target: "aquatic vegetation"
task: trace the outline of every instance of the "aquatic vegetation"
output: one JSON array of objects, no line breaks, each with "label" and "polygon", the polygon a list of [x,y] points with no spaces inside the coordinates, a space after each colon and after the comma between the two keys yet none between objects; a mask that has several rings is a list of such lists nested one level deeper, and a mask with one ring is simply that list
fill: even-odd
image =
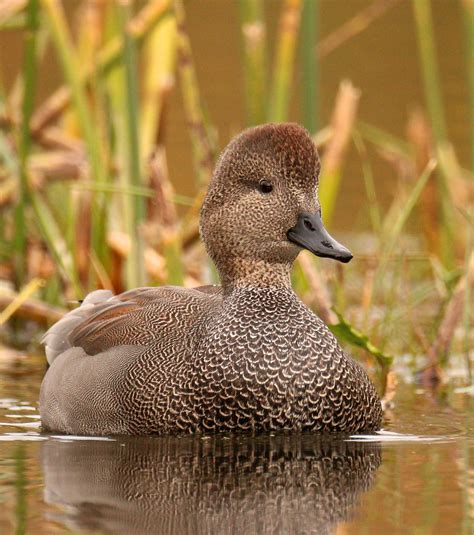
[{"label": "aquatic vegetation", "polygon": [[[202,91],[192,34],[188,33],[184,1],[154,0],[139,3],[79,1],[73,5],[55,0],[21,0],[0,5],[0,32],[16,32],[22,42],[22,59],[13,82],[0,79],[0,325],[10,323],[4,337],[22,328],[16,317],[47,323],[55,320],[70,303],[98,286],[118,291],[143,284],[182,284],[190,286],[215,280],[199,240],[198,213],[215,160],[227,134],[217,130]],[[354,249],[361,251],[348,271],[302,255],[294,270],[294,287],[329,324],[383,379],[402,353],[425,354],[427,367],[421,375],[427,384],[438,381],[452,352],[465,354],[465,381],[472,379],[473,196],[472,167],[474,163],[473,2],[460,0],[464,21],[466,94],[468,98],[471,170],[464,169],[449,138],[439,70],[439,38],[433,28],[431,1],[411,2],[424,98],[408,117],[406,139],[368,121],[359,107],[362,93],[349,81],[342,81],[326,125],[321,114],[321,60],[390,13],[400,0],[376,0],[326,35],[321,35],[319,1],[283,0],[274,21],[262,0],[241,0],[232,7],[241,43],[242,88],[245,112],[235,130],[266,121],[296,120],[308,127],[322,155],[321,196],[325,221],[328,226],[337,219],[337,201],[343,194],[344,167],[349,156],[359,161],[369,226],[355,229],[370,237]],[[173,142],[167,111],[172,94],[179,93],[189,136],[188,150],[195,165],[188,196],[175,193],[182,178],[167,171],[167,145]],[[382,159],[389,175],[396,177],[388,205],[379,198],[378,180],[372,171],[375,159]],[[43,87],[54,57],[61,86],[45,96]]]}]

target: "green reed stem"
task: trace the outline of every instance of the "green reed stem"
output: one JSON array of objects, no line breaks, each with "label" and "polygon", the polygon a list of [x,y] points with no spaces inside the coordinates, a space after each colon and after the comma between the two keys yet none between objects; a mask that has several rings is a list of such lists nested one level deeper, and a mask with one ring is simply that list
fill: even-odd
[{"label": "green reed stem", "polygon": [[469,121],[470,143],[470,148],[471,170],[474,170],[474,0],[462,0],[464,24],[465,47],[468,85],[469,97]]},{"label": "green reed stem", "polygon": [[240,0],[241,31],[242,39],[243,61],[245,81],[245,96],[247,116],[247,124],[250,126],[263,123],[265,122],[266,110],[267,69],[266,60],[266,28],[264,18],[263,0]]},{"label": "green reed stem", "polygon": [[82,296],[82,291],[78,279],[75,262],[70,250],[63,236],[63,233],[59,227],[49,207],[39,194],[31,195],[31,202],[34,209],[36,222],[49,250],[57,264],[62,270],[64,275],[72,284],[77,296]]},{"label": "green reed stem", "polygon": [[417,32],[418,43],[425,94],[428,110],[432,123],[433,131],[436,141],[440,142],[447,139],[445,119],[443,109],[440,80],[436,58],[436,54],[431,7],[431,0],[417,0],[412,2],[414,13]]},{"label": "green reed stem", "polygon": [[183,286],[185,275],[185,269],[183,259],[183,251],[179,233],[173,232],[170,234],[163,236],[163,242],[162,253],[165,259],[167,275],[167,284]]},{"label": "green reed stem", "polygon": [[[436,51],[432,17],[431,0],[417,0],[412,2],[417,32],[418,45],[422,70],[425,96],[435,141],[435,148],[439,159],[439,152],[448,139],[441,92],[441,84],[436,57]],[[452,207],[450,203],[450,198],[448,185],[449,173],[440,165],[436,175],[440,205],[440,218],[441,252],[442,258],[445,265],[451,264],[453,255],[453,233],[451,226]]]},{"label": "green reed stem", "polygon": [[[127,128],[130,147],[129,169],[130,175],[130,185],[137,187],[142,186],[142,178],[140,168],[139,140],[138,136],[139,128],[139,115],[138,90],[137,83],[138,73],[136,49],[135,45],[127,29],[127,23],[130,17],[130,5],[121,4],[120,8],[124,43],[124,52],[123,56],[125,68],[126,108]],[[144,217],[144,208],[143,203],[137,195],[135,205],[135,223],[140,224]]]},{"label": "green reed stem", "polygon": [[375,234],[380,238],[382,226],[382,220],[376,194],[375,185],[372,169],[368,156],[366,146],[360,134],[356,131],[354,131],[353,138],[355,146],[360,156],[362,167],[363,176],[366,192],[372,229]]},{"label": "green reed stem", "polygon": [[374,288],[378,288],[382,278],[384,276],[388,260],[399,240],[400,235],[420,196],[430,177],[437,165],[435,160],[431,160],[415,184],[406,201],[403,207],[399,213],[388,236],[384,238],[384,247],[381,256],[381,258],[374,281]]},{"label": "green reed stem", "polygon": [[[140,11],[132,22],[130,30],[132,37],[139,47],[153,28],[165,17],[170,15],[170,4],[169,0],[155,0],[155,2],[149,3]],[[98,74],[105,76],[113,70],[122,59],[123,55],[123,39],[119,36],[109,40],[105,46],[98,52],[96,64],[92,67],[87,67],[79,72],[79,76],[81,83],[86,84],[90,77],[95,74],[94,69],[96,69]],[[49,97],[42,105],[35,114],[32,120],[33,127],[37,132],[56,119],[69,104],[72,96],[71,88],[63,85]]]},{"label": "green reed stem", "polygon": [[26,272],[27,247],[26,238],[27,233],[26,226],[26,208],[29,201],[30,193],[27,165],[32,143],[29,124],[33,109],[36,84],[36,61],[38,18],[38,0],[29,0],[27,11],[27,28],[25,38],[25,52],[23,68],[23,95],[19,145],[19,176],[18,201],[15,211],[15,236],[14,241],[16,276],[17,287],[23,286]]},{"label": "green reed stem", "polygon": [[396,242],[397,242],[401,232],[413,210],[429,178],[436,167],[436,162],[432,159],[428,164],[426,168],[420,176],[407,199],[405,204],[394,224],[385,250],[389,255],[392,252]]},{"label": "green reed stem", "polygon": [[295,62],[295,54],[301,14],[302,4],[301,0],[285,0],[280,17],[279,30],[277,41],[277,47],[273,71],[272,88],[272,92],[270,100],[269,121],[281,122],[287,120]]},{"label": "green reed stem", "polygon": [[302,119],[303,125],[313,134],[319,129],[319,105],[320,101],[319,86],[319,63],[314,51],[315,45],[318,40],[319,28],[319,0],[304,0],[301,28],[301,42],[300,47],[302,63],[303,112]]},{"label": "green reed stem", "polygon": [[[62,7],[57,0],[41,0],[41,4],[59,57],[63,72],[69,87],[80,127],[86,145],[90,167],[90,172],[93,180],[100,183],[107,182],[108,170],[101,153],[101,141],[94,126],[95,123],[88,107],[85,89],[85,79],[80,75],[81,69],[71,39]],[[96,200],[92,215],[92,247],[102,260],[105,253],[105,223],[103,197]]]},{"label": "green reed stem", "polygon": [[411,158],[411,148],[409,143],[402,139],[395,136],[388,132],[373,125],[360,120],[359,119],[356,123],[357,130],[364,139],[377,147],[384,149],[389,149],[390,151],[408,158]]},{"label": "green reed stem", "polygon": [[[130,17],[130,4],[122,2],[119,7],[119,19],[124,42],[123,54],[125,83],[125,126],[127,143],[128,183],[130,187],[139,187],[143,185],[142,175],[140,165],[139,134],[139,127],[138,123],[139,117],[138,92],[137,83],[138,72],[135,46],[127,29],[127,24]],[[144,248],[143,238],[140,229],[145,217],[145,209],[143,198],[137,194],[126,197],[129,204],[129,219],[126,224],[131,246],[130,253],[127,258],[127,283],[130,288],[145,284],[145,275],[143,254]]]}]

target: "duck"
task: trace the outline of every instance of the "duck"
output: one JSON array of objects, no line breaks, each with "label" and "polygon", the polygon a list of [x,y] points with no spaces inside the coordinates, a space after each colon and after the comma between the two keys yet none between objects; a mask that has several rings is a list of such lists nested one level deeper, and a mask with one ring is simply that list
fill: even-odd
[{"label": "duck", "polygon": [[222,284],[188,288],[169,286],[136,288],[114,296],[109,290],[97,290],[87,295],[80,306],[68,313],[45,333],[43,341],[49,366],[41,385],[39,407],[43,431],[56,433],[99,436],[245,432],[304,432],[349,434],[376,431],[381,427],[382,409],[378,393],[363,367],[345,353],[324,322],[300,300],[291,286],[291,268],[303,248],[317,256],[347,263],[353,258],[351,252],[332,237],[323,225],[318,194],[320,158],[308,130],[295,123],[271,123],[248,128],[231,140],[218,159],[200,212],[200,234]]}]

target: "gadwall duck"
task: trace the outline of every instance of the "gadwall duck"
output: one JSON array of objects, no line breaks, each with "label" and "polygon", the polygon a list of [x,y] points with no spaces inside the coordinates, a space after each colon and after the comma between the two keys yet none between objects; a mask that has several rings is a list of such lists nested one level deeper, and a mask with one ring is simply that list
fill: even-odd
[{"label": "gadwall duck", "polygon": [[289,430],[350,433],[376,430],[381,426],[382,412],[377,392],[362,367],[344,353],[327,327],[293,292],[290,280],[291,266],[303,247],[318,256],[349,262],[353,255],[329,235],[322,223],[317,191],[320,166],[318,154],[307,131],[296,124],[269,124],[246,130],[227,145],[218,162],[201,211],[200,232],[209,254],[217,267],[222,285],[188,289],[172,286],[139,288],[114,296],[104,289],[88,294],[81,306],[67,314],[46,333],[44,340],[49,366],[41,388],[40,409],[43,429],[64,433],[97,435]]}]

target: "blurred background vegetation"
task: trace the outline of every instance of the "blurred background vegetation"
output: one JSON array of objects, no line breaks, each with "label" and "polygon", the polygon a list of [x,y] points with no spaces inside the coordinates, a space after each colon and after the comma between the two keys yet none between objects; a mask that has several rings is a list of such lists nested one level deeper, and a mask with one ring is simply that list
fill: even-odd
[{"label": "blurred background vegetation", "polygon": [[472,385],[473,180],[474,152],[474,0],[175,0],[1,0],[0,7],[0,333],[4,345],[36,344],[42,331],[89,291],[99,287],[120,291],[144,284],[176,284],[190,286],[216,281],[198,236],[199,208],[217,156],[232,136],[249,126],[270,121],[300,121],[312,134],[323,160],[320,193],[326,226],[356,254],[352,263],[345,267],[302,253],[294,270],[294,286],[301,296],[381,379],[381,386],[393,391],[393,368],[407,379],[433,384],[445,379]]}]

